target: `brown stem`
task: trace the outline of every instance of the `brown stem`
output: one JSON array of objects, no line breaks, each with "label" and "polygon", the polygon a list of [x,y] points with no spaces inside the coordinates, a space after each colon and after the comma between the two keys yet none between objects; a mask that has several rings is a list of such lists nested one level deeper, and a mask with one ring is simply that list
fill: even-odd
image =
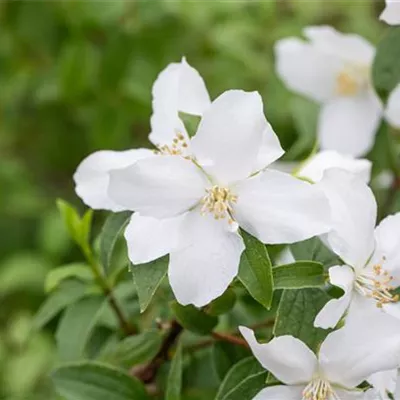
[{"label": "brown stem", "polygon": [[221,341],[225,341],[230,343],[248,348],[249,347],[247,343],[244,339],[228,334],[216,332],[214,332],[211,334],[214,339]]}]

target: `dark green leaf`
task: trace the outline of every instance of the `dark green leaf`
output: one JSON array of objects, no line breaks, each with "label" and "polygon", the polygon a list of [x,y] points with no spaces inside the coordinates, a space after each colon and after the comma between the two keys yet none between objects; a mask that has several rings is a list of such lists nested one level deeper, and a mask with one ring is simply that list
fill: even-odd
[{"label": "dark green leaf", "polygon": [[89,281],[93,280],[93,274],[90,268],[87,264],[79,263],[74,263],[68,265],[62,266],[51,270],[48,274],[46,278],[45,285],[45,291],[50,292],[57,288],[64,280],[71,278],[75,278],[82,281]]},{"label": "dark green leaf", "polygon": [[101,261],[105,271],[109,271],[112,256],[115,245],[118,238],[121,232],[128,222],[132,214],[130,211],[125,211],[123,212],[115,213],[111,213],[106,220],[102,229],[100,243],[100,255]]},{"label": "dark green leaf", "polygon": [[236,295],[233,289],[228,288],[223,295],[219,297],[210,303],[207,308],[207,313],[211,315],[216,316],[227,313],[229,311],[234,307],[236,300]]},{"label": "dark green leaf", "polygon": [[238,277],[254,299],[268,309],[271,307],[273,292],[273,283],[272,266],[265,245],[249,234],[243,231],[241,232],[246,248],[241,258]]},{"label": "dark green leaf", "polygon": [[252,400],[255,396],[265,385],[266,378],[268,374],[253,356],[240,361],[231,368],[221,384],[216,397],[215,400]]},{"label": "dark green leaf", "polygon": [[376,90],[385,103],[389,95],[392,91],[400,82],[400,27],[393,27],[388,30],[388,32],[381,42],[379,43],[373,65],[372,72],[373,82]]},{"label": "dark green leaf", "polygon": [[181,400],[182,382],[182,371],[183,367],[182,354],[182,348],[181,344],[178,344],[174,357],[173,357],[169,373],[166,391],[165,400]]},{"label": "dark green leaf", "polygon": [[308,345],[311,349],[316,350],[329,332],[328,330],[319,329],[314,327],[314,321],[316,316],[329,299],[329,296],[323,291],[319,289],[301,289],[297,290],[285,290],[282,296],[278,310],[274,328],[274,336],[291,335],[301,340]]},{"label": "dark green leaf", "polygon": [[193,332],[200,334],[205,335],[211,332],[218,323],[218,318],[211,316],[207,314],[203,311],[191,305],[183,306],[175,301],[171,303],[171,308],[175,315],[179,323],[185,328]]},{"label": "dark green leaf", "polygon": [[145,311],[150,303],[152,298],[167,272],[169,260],[169,256],[165,256],[149,263],[138,265],[133,265],[130,267],[137,290],[138,294],[141,312]]},{"label": "dark green leaf", "polygon": [[309,261],[301,261],[290,264],[278,266],[273,268],[274,286],[275,289],[296,289],[321,286],[325,284],[324,272],[324,268],[321,263]]},{"label": "dark green leaf", "polygon": [[67,400],[150,400],[142,383],[133,377],[126,374],[122,371],[101,364],[89,362],[80,363],[63,366],[55,370],[51,375],[52,380],[57,391],[62,396]]}]

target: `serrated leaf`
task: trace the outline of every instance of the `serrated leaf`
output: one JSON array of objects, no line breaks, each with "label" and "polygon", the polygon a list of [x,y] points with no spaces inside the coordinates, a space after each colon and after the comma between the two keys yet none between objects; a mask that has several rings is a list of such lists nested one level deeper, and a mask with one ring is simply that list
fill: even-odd
[{"label": "serrated leaf", "polygon": [[338,256],[325,246],[323,242],[319,238],[315,237],[310,239],[290,245],[290,249],[296,261],[301,261],[308,260],[318,262],[325,266],[323,267],[328,267],[339,264],[340,265],[342,264]]},{"label": "serrated leaf", "polygon": [[285,265],[277,266],[273,268],[274,286],[275,289],[298,289],[302,288],[323,286],[325,282],[324,272],[324,268],[321,263],[309,261],[301,261]]},{"label": "serrated leaf", "polygon": [[135,365],[144,363],[152,359],[160,349],[162,341],[162,336],[158,330],[150,330],[124,339],[120,342],[109,348],[99,357],[99,360],[103,361],[109,364],[124,368],[129,368]]},{"label": "serrated leaf", "polygon": [[61,361],[69,361],[78,360],[84,357],[84,352],[86,344],[105,303],[104,297],[100,296],[92,296],[81,300],[68,307],[63,316],[57,328],[56,337],[58,351],[59,357]]},{"label": "serrated leaf", "polygon": [[300,289],[298,290],[285,290],[282,296],[277,313],[274,329],[274,336],[291,335],[301,340],[315,351],[330,331],[314,327],[314,322],[315,318],[324,305],[330,300],[329,296],[323,291],[319,289]]},{"label": "serrated leaf", "polygon": [[178,302],[174,301],[175,302],[171,302],[171,308],[174,314],[179,323],[185,328],[193,332],[203,335],[210,333],[218,323],[218,318],[207,314],[203,311],[191,305],[185,306],[180,305]]},{"label": "serrated leaf", "polygon": [[207,313],[213,316],[216,316],[227,313],[229,311],[233,308],[236,302],[236,295],[233,289],[228,288],[221,296],[211,302],[207,307]]},{"label": "serrated leaf", "polygon": [[105,271],[109,271],[112,256],[115,245],[118,238],[121,232],[124,228],[128,222],[133,212],[127,211],[123,212],[115,213],[111,213],[106,220],[102,229],[100,241],[100,255],[101,261]]},{"label": "serrated leaf", "polygon": [[266,378],[268,373],[258,362],[254,357],[249,357],[238,362],[230,369],[225,378],[221,384],[216,397],[215,400],[252,400],[255,396],[265,385]]},{"label": "serrated leaf", "polygon": [[168,269],[169,257],[165,256],[154,261],[145,264],[135,265],[131,265],[130,270],[133,276],[133,278],[138,294],[141,313],[144,312],[150,304],[151,300],[166,274]]},{"label": "serrated leaf", "polygon": [[79,300],[85,296],[86,286],[82,283],[77,281],[73,282],[63,282],[58,289],[51,294],[40,307],[34,318],[34,326],[37,330],[41,328],[65,308],[70,305]]},{"label": "serrated leaf", "polygon": [[246,248],[242,255],[240,262],[238,278],[246,288],[252,297],[269,310],[271,306],[273,295],[273,283],[272,266],[265,245],[249,234],[243,231],[241,232]]},{"label": "serrated leaf", "polygon": [[74,263],[70,264],[56,268],[50,271],[46,277],[45,286],[45,291],[48,293],[54,290],[65,280],[71,278],[75,278],[82,281],[93,281],[93,274],[90,268],[87,264],[79,263]]},{"label": "serrated leaf", "polygon": [[172,361],[168,377],[165,400],[181,400],[182,383],[182,371],[183,367],[182,354],[182,347],[180,343],[179,343],[176,349],[176,351]]},{"label": "serrated leaf", "polygon": [[67,400],[150,400],[142,383],[135,378],[126,374],[122,371],[102,364],[90,362],[74,364],[63,366],[55,370],[51,375],[56,391]]},{"label": "serrated leaf", "polygon": [[400,27],[392,27],[378,45],[377,50],[372,69],[372,75],[374,86],[377,92],[385,103],[392,90],[400,83]]}]

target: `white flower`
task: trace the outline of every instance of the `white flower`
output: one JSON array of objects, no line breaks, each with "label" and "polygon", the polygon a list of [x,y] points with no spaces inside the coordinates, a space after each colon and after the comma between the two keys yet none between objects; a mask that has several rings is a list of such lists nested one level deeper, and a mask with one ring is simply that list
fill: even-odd
[{"label": "white flower", "polygon": [[[153,86],[152,92],[153,98],[153,113],[151,119],[151,126],[152,130],[149,136],[150,141],[157,147],[159,152],[166,154],[186,154],[190,151],[187,147],[188,141],[188,135],[182,121],[179,117],[179,112],[184,112],[193,115],[201,115],[211,102],[203,80],[197,71],[186,62],[184,57],[180,63],[171,63],[160,73]],[[114,169],[124,168],[141,159],[153,156],[155,151],[147,149],[133,149],[125,151],[118,151],[104,150],[95,152],[84,159],[78,167],[74,177],[77,195],[91,208],[110,210],[115,212],[125,210],[122,206],[110,199],[107,193],[109,178],[109,172]]]},{"label": "white flower", "polygon": [[343,261],[345,265],[330,267],[329,272],[330,283],[345,290],[343,296],[329,301],[316,317],[315,325],[323,328],[334,327],[347,311],[346,321],[362,312],[383,310],[392,315],[400,318],[400,303],[397,303],[398,296],[392,294],[392,289],[400,285],[400,213],[385,218],[375,229],[377,209],[376,201],[371,190],[359,177],[338,169],[331,169],[326,172],[323,179],[317,185],[324,190],[330,203],[333,222],[333,230],[326,235],[326,241],[329,246]]},{"label": "white flower", "polygon": [[291,336],[280,336],[265,344],[258,343],[252,330],[240,326],[240,331],[250,346],[253,353],[262,366],[273,374],[284,385],[272,386],[264,389],[255,396],[253,400],[356,400],[364,398],[364,393],[356,387],[374,372],[390,369],[398,364],[399,338],[395,336],[386,337],[379,319],[374,319],[366,326],[360,326],[349,328],[344,328],[329,334],[320,347],[317,356],[300,340]]},{"label": "white flower", "polygon": [[386,0],[386,6],[384,10],[380,16],[380,19],[391,25],[400,25],[400,4],[399,0]]},{"label": "white flower", "polygon": [[400,129],[400,83],[390,94],[385,112],[385,117],[388,123],[392,126],[396,128]]},{"label": "white flower", "polygon": [[396,369],[392,369],[390,370],[377,372],[371,375],[367,380],[373,387],[376,391],[380,397],[375,397],[375,399],[390,400],[388,393],[394,394],[394,399],[396,400],[400,399],[400,385],[397,384],[399,379],[399,371]]},{"label": "white flower", "polygon": [[321,148],[335,150],[341,153],[357,156],[363,155],[371,149],[382,114],[382,106],[371,85],[370,72],[375,53],[374,47],[367,41],[358,35],[350,34],[343,34],[328,26],[304,28],[304,34],[309,41],[304,41],[297,38],[288,38],[278,41],[275,48],[277,61],[276,68],[279,75],[289,88],[322,104],[318,125],[318,135]]},{"label": "white flower", "polygon": [[237,230],[238,225],[265,243],[291,243],[325,232],[330,228],[328,203],[321,191],[314,186],[284,173],[264,169],[283,154],[279,141],[264,115],[261,97],[256,92],[248,93],[233,89],[220,95],[204,113],[195,136],[188,144],[191,149],[191,155],[173,156],[161,154],[137,162],[128,168],[111,171],[110,175],[109,196],[117,203],[135,212],[125,234],[127,241],[130,260],[135,264],[148,262],[165,254],[170,253],[169,280],[178,301],[183,304],[204,305],[222,294],[237,274],[241,254],[244,249],[243,241]]}]

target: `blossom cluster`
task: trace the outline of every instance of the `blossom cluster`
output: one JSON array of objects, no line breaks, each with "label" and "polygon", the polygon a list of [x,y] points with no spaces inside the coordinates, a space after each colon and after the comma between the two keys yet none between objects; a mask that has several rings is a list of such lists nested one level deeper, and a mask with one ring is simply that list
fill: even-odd
[{"label": "blossom cluster", "polygon": [[[372,162],[363,158],[373,146],[378,128],[383,118],[393,127],[400,128],[400,84],[391,94],[385,107],[375,92],[370,77],[376,48],[356,34],[343,34],[328,25],[304,28],[305,39],[289,38],[278,41],[275,47],[277,73],[288,88],[321,104],[318,122],[318,138],[319,150],[289,173],[284,162],[277,161],[285,154],[277,135],[265,116],[262,98],[257,92],[230,89],[212,100],[200,74],[185,59],[167,66],[159,75],[153,86],[150,142],[155,148],[120,151],[103,150],[93,153],[80,164],[74,176],[77,193],[89,207],[117,212],[126,210],[134,212],[125,232],[129,258],[133,265],[146,263],[169,254],[168,279],[179,304],[203,307],[223,294],[238,274],[240,259],[245,247],[241,232],[245,231],[265,244],[291,244],[317,236],[343,261],[329,268],[329,284],[341,288],[344,294],[327,302],[316,318],[313,326],[332,330],[315,354],[300,340],[291,336],[280,336],[265,344],[258,343],[252,330],[241,326],[241,332],[259,361],[282,385],[268,386],[256,396],[256,400],[314,400],[389,399],[388,393],[400,400],[397,372],[400,361],[400,304],[395,289],[400,286],[400,213],[386,217],[377,225],[377,204],[369,185]],[[381,18],[391,24],[400,24],[400,3],[390,0]],[[199,119],[196,132],[191,132],[184,122],[183,113]],[[358,387],[365,381],[369,382],[369,391]]]}]

